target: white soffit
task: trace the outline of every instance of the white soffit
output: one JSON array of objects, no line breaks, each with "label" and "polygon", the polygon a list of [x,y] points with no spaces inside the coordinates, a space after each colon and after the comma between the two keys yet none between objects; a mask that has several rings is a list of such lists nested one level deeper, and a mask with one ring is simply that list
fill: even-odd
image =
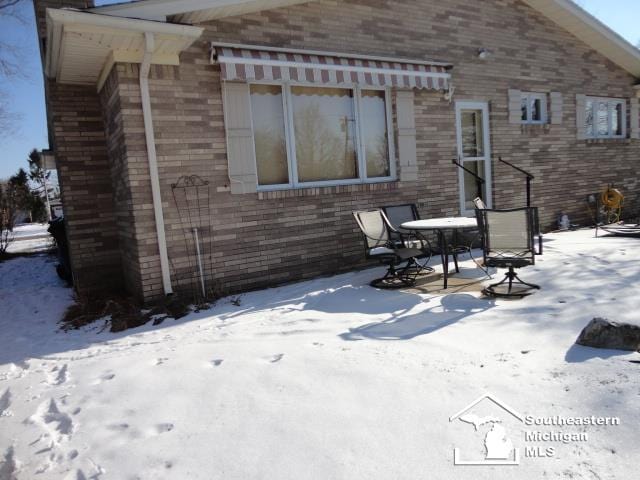
[{"label": "white soffit", "polygon": [[[522,0],[527,4],[539,11],[563,28],[609,59],[635,76],[640,78],[640,50],[631,44],[618,34],[570,0]],[[637,13],[629,11],[629,15]]]},{"label": "white soffit", "polygon": [[100,88],[113,64],[117,62],[141,63],[145,47],[144,32],[153,32],[155,39],[155,47],[152,57],[152,64],[175,65],[179,64],[179,54],[201,36],[203,29],[198,27],[137,20],[99,15],[73,10],[47,9],[47,51],[45,71],[49,78],[55,78],[58,83],[92,85],[96,85]]}]

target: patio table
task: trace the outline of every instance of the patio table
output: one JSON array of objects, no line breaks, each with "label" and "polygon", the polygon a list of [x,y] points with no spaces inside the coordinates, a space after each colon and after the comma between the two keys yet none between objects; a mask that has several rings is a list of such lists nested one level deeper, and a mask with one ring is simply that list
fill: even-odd
[{"label": "patio table", "polygon": [[416,231],[433,231],[437,234],[443,268],[444,288],[446,289],[448,285],[449,265],[449,247],[446,238],[446,231],[450,230],[454,231],[468,229],[476,229],[478,228],[476,219],[471,217],[444,217],[411,221],[401,224],[401,229]]}]

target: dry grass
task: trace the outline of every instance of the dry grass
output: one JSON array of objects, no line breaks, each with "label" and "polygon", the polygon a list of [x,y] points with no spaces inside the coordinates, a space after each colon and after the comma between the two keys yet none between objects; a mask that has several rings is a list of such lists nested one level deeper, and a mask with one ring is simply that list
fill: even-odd
[{"label": "dry grass", "polygon": [[81,295],[76,298],[76,303],[67,309],[61,323],[63,330],[76,329],[91,324],[99,320],[104,320],[106,329],[108,327],[111,332],[116,332],[143,325],[153,320],[156,325],[168,318],[179,319],[192,311],[191,305],[177,294],[144,310],[141,304],[131,297],[124,296],[88,295]]}]

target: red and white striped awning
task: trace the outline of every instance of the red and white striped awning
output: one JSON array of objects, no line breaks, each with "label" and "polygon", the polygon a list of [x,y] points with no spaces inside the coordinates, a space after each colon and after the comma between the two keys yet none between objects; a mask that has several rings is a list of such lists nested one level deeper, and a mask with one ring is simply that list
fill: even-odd
[{"label": "red and white striped awning", "polygon": [[345,55],[330,53],[237,45],[212,44],[212,61],[220,64],[222,79],[229,81],[275,81],[310,84],[352,85],[447,90],[449,86],[450,75],[447,71],[450,65],[440,63],[399,59]]}]

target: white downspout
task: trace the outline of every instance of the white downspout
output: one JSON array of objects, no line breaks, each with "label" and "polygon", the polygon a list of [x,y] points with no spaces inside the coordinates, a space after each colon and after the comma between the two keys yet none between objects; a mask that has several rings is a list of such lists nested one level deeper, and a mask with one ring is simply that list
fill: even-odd
[{"label": "white downspout", "polygon": [[148,77],[151,63],[151,59],[154,49],[154,35],[149,32],[145,32],[145,50],[142,62],[140,66],[140,90],[147,150],[156,229],[159,249],[163,288],[166,296],[173,293],[171,283],[169,263],[167,249],[163,213],[155,143],[155,139],[148,83]]}]

